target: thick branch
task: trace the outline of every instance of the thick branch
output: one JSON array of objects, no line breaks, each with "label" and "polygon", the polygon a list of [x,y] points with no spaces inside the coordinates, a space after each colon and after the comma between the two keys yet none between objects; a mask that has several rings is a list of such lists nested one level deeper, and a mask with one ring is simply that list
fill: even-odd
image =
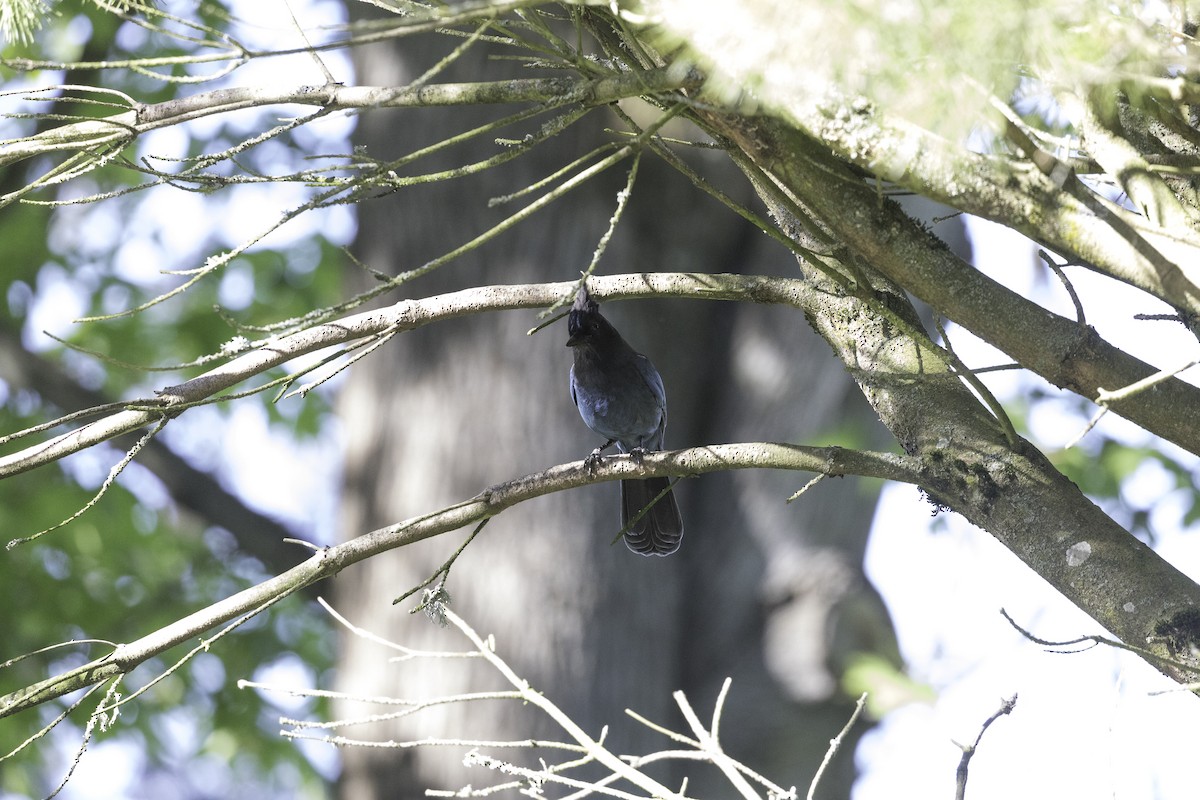
[{"label": "thick branch", "polygon": [[[1200,587],[1109,518],[1033,446],[1020,438],[1010,442],[960,382],[928,370],[932,363],[929,339],[900,330],[880,309],[882,304],[896,316],[916,318],[904,295],[884,277],[874,276],[869,301],[845,294],[823,274],[802,263],[813,284],[827,291],[804,295],[806,316],[848,366],[882,420],[910,454],[918,455],[935,481],[925,485],[932,497],[992,534],[1073,603],[1127,643],[1147,649],[1153,665],[1177,680],[1190,681],[1200,669],[1195,647],[1200,641]],[[714,125],[777,180],[836,239],[846,244],[857,273],[892,273],[905,258],[936,260],[932,238],[855,176],[845,164],[794,130],[765,120],[749,126],[742,119],[713,117]],[[777,218],[793,229],[790,207],[768,190],[763,196]]]},{"label": "thick branch", "polygon": [[1067,169],[1047,175],[1027,163],[969,152],[915,125],[886,116],[866,102],[832,95],[788,107],[789,116],[802,130],[847,160],[879,176],[963,211],[1004,224],[1064,255],[1133,285],[1192,315],[1200,315],[1200,239],[1187,227],[1164,228],[1093,194]]},{"label": "thick branch", "polygon": [[[872,188],[840,165],[829,168],[819,166],[829,153],[827,145],[792,133],[777,153],[759,145],[751,153],[769,168],[791,161],[811,166],[793,169],[794,176],[805,176],[815,205],[836,217],[834,227],[843,241],[869,260],[876,269],[942,314],[1004,352],[1020,364],[1051,383],[1095,402],[1103,389],[1128,386],[1158,373],[1158,369],[1109,344],[1091,327],[1049,311],[979,272],[910,220],[896,204],[882,203]],[[1185,382],[1175,381],[1152,396],[1147,392],[1110,405],[1110,409],[1157,435],[1200,456],[1200,391]],[[742,135],[750,138],[760,130],[780,131],[784,126],[764,121],[759,127],[743,130]]]},{"label": "thick branch", "polygon": [[811,447],[782,443],[739,443],[648,453],[638,462],[627,456],[611,456],[592,468],[580,460],[490,487],[462,503],[367,533],[336,546],[325,548],[296,567],[217,603],[86,664],[0,698],[0,719],[80,689],[129,672],[144,661],[270,602],[337,573],[348,566],[378,554],[478,522],[519,503],[545,494],[628,477],[688,476],[735,469],[765,468],[807,471],[830,475],[859,475],[918,484],[922,478],[916,461],[906,456],[848,450],[837,447]]}]

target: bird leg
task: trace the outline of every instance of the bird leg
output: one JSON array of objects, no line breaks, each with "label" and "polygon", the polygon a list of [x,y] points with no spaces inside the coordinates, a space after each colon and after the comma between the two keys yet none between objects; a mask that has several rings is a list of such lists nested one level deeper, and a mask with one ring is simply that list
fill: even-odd
[{"label": "bird leg", "polygon": [[605,444],[594,449],[585,459],[585,465],[590,469],[594,469],[601,459],[601,455],[603,451],[615,443],[615,439],[609,439]]}]

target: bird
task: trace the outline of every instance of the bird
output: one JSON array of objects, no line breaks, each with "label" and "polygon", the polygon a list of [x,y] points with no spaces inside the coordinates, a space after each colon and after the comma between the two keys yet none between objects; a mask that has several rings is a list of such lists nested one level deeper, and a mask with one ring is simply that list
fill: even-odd
[{"label": "bird", "polygon": [[[667,419],[665,388],[659,373],[647,357],[635,351],[599,312],[599,304],[592,298],[584,281],[580,286],[568,317],[568,345],[574,353],[570,375],[571,396],[585,424],[607,441],[587,457],[589,465],[598,462],[603,451],[612,445],[638,459],[648,450],[662,450]],[[637,554],[667,556],[679,549],[684,526],[668,477],[621,481],[622,520],[626,545]],[[634,518],[646,508],[639,520]],[[665,491],[664,495],[651,505]]]}]

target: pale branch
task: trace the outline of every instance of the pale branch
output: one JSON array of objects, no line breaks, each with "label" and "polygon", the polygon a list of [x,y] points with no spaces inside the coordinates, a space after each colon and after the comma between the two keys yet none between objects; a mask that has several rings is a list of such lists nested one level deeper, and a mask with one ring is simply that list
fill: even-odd
[{"label": "pale branch", "polygon": [[818,472],[834,475],[858,475],[917,484],[923,479],[920,465],[908,456],[825,447],[762,442],[715,445],[645,454],[639,463],[629,456],[609,456],[593,467],[580,460],[489,487],[472,498],[446,508],[366,533],[339,545],[327,547],[291,569],[200,610],[131,643],[119,645],[109,654],[0,698],[1,718],[129,671],[150,658],[243,615],[250,614],[288,594],[336,574],[348,566],[393,549],[480,522],[522,502],[554,492],[630,477],[689,476],[737,469],[779,469]]},{"label": "pale branch", "polygon": [[629,97],[695,88],[700,83],[696,75],[667,68],[594,79],[563,77],[515,79],[485,82],[437,84],[414,87],[348,86],[238,87],[211,91],[154,104],[140,105],[108,117],[67,123],[28,137],[0,142],[0,168],[46,153],[127,145],[142,133],[199,118],[246,109],[280,105],[303,105],[335,110],[526,103],[539,103],[548,108],[569,104],[604,105]]},{"label": "pale branch", "polygon": [[[427,796],[446,796],[459,797],[484,796],[508,789],[516,789],[532,797],[545,797],[543,786],[549,782],[577,790],[567,797],[572,800],[599,795],[624,800],[643,800],[644,796],[609,787],[619,776],[612,774],[595,781],[584,781],[564,775],[563,765],[551,765],[543,763],[542,768],[534,769],[520,766],[473,750],[462,760],[465,767],[481,766],[506,775],[513,775],[520,779],[478,790],[467,787],[452,793],[443,793],[427,790]],[[571,764],[589,763],[593,760],[586,757]]]},{"label": "pale branch", "polygon": [[1108,390],[1098,386],[1094,401],[1099,407],[1080,432],[1063,446],[1064,451],[1074,447],[1093,429],[1109,410],[1113,403],[1144,394],[1166,380],[1195,366],[1199,361],[1193,359],[1175,367],[1159,371],[1121,389]]},{"label": "pale branch", "polygon": [[[423,657],[440,658],[450,656],[482,659],[511,685],[512,690],[458,693],[419,698],[363,696],[312,689],[298,689],[240,681],[239,687],[283,691],[297,696],[347,699],[370,705],[401,707],[399,711],[363,714],[349,718],[325,722],[280,718],[283,737],[347,746],[399,749],[435,746],[470,747],[464,759],[465,766],[484,766],[519,779],[477,788],[468,786],[458,791],[427,790],[427,796],[481,797],[512,789],[525,789],[525,793],[542,797],[540,788],[549,782],[578,790],[566,796],[575,800],[596,795],[625,798],[643,797],[612,787],[619,780],[629,781],[655,798],[688,797],[686,777],[678,792],[672,792],[643,773],[645,765],[668,759],[718,764],[727,778],[745,798],[760,798],[751,781],[764,788],[770,800],[796,800],[796,787],[785,789],[725,753],[719,742],[721,714],[732,682],[727,677],[716,700],[711,724],[705,729],[683,692],[672,694],[698,739],[692,739],[657,726],[629,709],[625,713],[690,749],[661,750],[643,755],[616,755],[607,745],[607,725],[595,739],[585,732],[549,698],[521,676],[500,656],[494,638],[481,636],[467,623],[447,608],[446,622],[453,625],[473,646],[469,650],[423,653]],[[330,734],[316,735],[305,732],[316,729],[327,731],[406,715],[450,703],[464,703],[515,700],[525,707],[536,707],[568,735],[569,740],[485,740],[462,737],[431,737],[403,740],[369,740]],[[579,756],[571,760],[553,763],[539,757],[539,767],[531,768],[481,753],[479,749],[565,751]],[[413,651],[353,625],[327,607],[352,633],[388,648]],[[584,781],[566,774],[591,763],[606,767],[606,774]],[[857,712],[831,747],[827,762],[857,716]]]},{"label": "pale branch", "polygon": [[[188,405],[207,400],[247,380],[298,357],[331,347],[385,334],[393,330],[408,331],[430,323],[485,311],[547,307],[574,291],[575,282],[554,283],[479,287],[417,300],[404,300],[385,308],[366,311],[263,342],[258,347],[181,384],[159,390],[157,398],[131,401],[124,409],[0,459],[0,479],[48,464],[114,437],[131,432],[175,414]],[[593,278],[591,285],[597,297],[616,299],[663,294],[770,303],[790,303],[796,294],[807,290],[801,281],[755,276],[669,274],[645,274]]]},{"label": "pale branch", "polygon": [[719,722],[722,708],[732,680],[726,678],[719,693],[714,710],[713,720],[710,729],[705,727],[681,690],[674,692],[673,697],[706,756],[723,774],[737,792],[746,800],[760,800],[757,792],[740,772],[738,763],[724,752],[719,740]]},{"label": "pale branch", "polygon": [[[407,331],[432,323],[480,312],[550,307],[575,290],[576,281],[554,283],[486,286],[415,300],[404,300],[388,307],[358,313],[284,336],[268,339],[256,348],[179,385],[162,389],[156,399],[132,401],[122,410],[0,458],[0,479],[31,470],[176,414],[189,405],[208,400],[249,379],[303,355],[385,334],[389,330]],[[803,280],[760,276],[684,273],[646,273],[592,277],[588,282],[595,296],[611,300],[658,296],[780,304],[804,309],[804,299],[812,295],[814,286]],[[1195,424],[1188,435],[1171,425],[1170,420],[1200,414],[1200,390],[1172,377],[1157,385],[1157,390],[1114,405],[1114,410],[1157,434],[1200,453],[1200,424]],[[1090,353],[1096,354],[1086,361],[1088,374],[1111,385],[1129,385],[1157,370],[1104,343],[1092,332],[1092,349],[1076,354],[1077,363]],[[1122,380],[1129,372],[1137,375],[1129,380]],[[1180,403],[1177,409],[1164,403]],[[1053,316],[1042,310],[1043,318]]]},{"label": "pale branch", "polygon": [[500,673],[522,696],[525,701],[545,713],[583,749],[585,753],[614,774],[623,778],[649,793],[653,797],[665,800],[681,800],[680,795],[631,766],[613,754],[599,741],[592,738],[569,717],[540,692],[533,689],[526,680],[521,678],[466,623],[451,610],[446,609],[445,614],[448,620],[467,636],[488,663]]},{"label": "pale branch", "polygon": [[840,749],[845,739],[861,715],[867,702],[868,694],[864,692],[857,700],[855,708],[847,722],[836,736],[832,739],[823,759],[810,785],[805,800],[814,800],[816,790],[827,768]]},{"label": "pale branch", "polygon": [[1191,359],[1174,367],[1162,370],[1139,381],[1119,389],[1109,390],[1099,387],[1095,402],[1099,405],[1107,407],[1116,402],[1125,399],[1144,393],[1166,380],[1187,370],[1199,363],[1197,359]]},{"label": "pale branch", "polygon": [[[323,721],[314,721],[282,717],[279,723],[290,726],[294,730],[333,730],[371,723],[400,719],[417,714],[427,709],[441,705],[484,700],[522,700],[520,693],[508,691],[471,692],[425,700],[383,697],[362,697],[343,693],[320,690],[286,689],[287,694],[296,697],[328,698],[402,707],[399,711],[382,712],[354,718]],[[255,688],[268,691],[280,691],[279,687],[252,681],[238,680],[238,688]]]},{"label": "pale branch", "polygon": [[416,650],[385,639],[352,623],[331,606],[324,598],[319,596],[317,600],[318,604],[340,624],[353,634],[366,640],[397,651],[402,654],[388,659],[392,663],[406,661],[419,658],[445,658],[449,659],[472,658],[478,657],[478,653],[472,652],[448,651],[426,651]]}]

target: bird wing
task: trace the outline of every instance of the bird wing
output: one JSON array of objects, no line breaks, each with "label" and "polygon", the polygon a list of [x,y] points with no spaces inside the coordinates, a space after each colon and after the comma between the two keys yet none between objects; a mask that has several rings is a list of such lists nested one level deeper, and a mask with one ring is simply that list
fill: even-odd
[{"label": "bird wing", "polygon": [[648,358],[638,353],[635,360],[638,373],[656,400],[661,413],[660,421],[654,436],[656,449],[662,447],[667,419],[667,409],[664,384],[659,373]]}]

